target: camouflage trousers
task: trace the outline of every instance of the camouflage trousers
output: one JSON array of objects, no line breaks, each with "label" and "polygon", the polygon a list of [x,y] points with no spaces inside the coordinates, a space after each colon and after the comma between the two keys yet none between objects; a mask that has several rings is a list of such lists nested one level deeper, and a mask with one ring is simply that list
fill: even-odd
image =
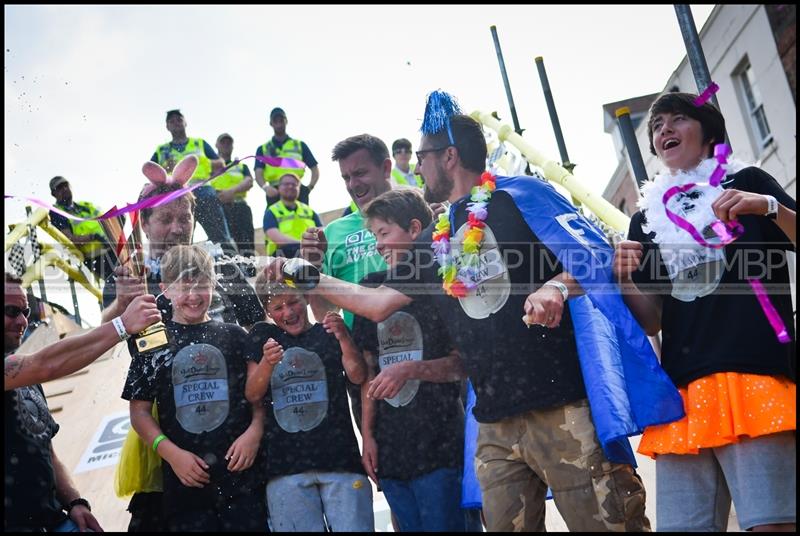
[{"label": "camouflage trousers", "polygon": [[630,465],[612,463],[606,457],[598,441],[587,400],[583,399],[555,409],[530,411],[495,423],[480,424],[475,463],[482,494],[484,514],[488,531],[545,531],[545,498],[549,485],[556,505],[570,531],[592,532],[631,531],[650,531],[650,524],[645,514],[645,489]]}]

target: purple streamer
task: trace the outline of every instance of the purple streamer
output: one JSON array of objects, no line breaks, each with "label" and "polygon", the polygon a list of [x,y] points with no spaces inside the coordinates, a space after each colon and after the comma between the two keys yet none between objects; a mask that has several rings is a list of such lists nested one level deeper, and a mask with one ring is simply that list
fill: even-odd
[{"label": "purple streamer", "polygon": [[731,149],[729,145],[723,143],[715,145],[714,150],[714,158],[719,162],[709,179],[709,184],[714,187],[718,187],[726,173],[726,172],[723,166],[727,164],[727,158],[731,153]]},{"label": "purple streamer", "polygon": [[699,107],[706,103],[719,89],[719,86],[715,82],[711,81],[710,85],[694,100],[694,106]]},{"label": "purple streamer", "polygon": [[684,185],[672,187],[664,193],[662,199],[665,209],[667,217],[678,226],[686,231],[700,244],[708,248],[717,249],[721,248],[737,239],[742,235],[744,230],[742,225],[737,220],[732,220],[726,223],[718,220],[711,226],[720,239],[721,243],[715,244],[707,242],[697,229],[688,221],[670,210],[667,206],[669,199],[675,195],[691,189],[698,185],[695,183],[689,183]]},{"label": "purple streamer", "polygon": [[759,302],[779,341],[784,344],[789,343],[791,338],[783,321],[775,308],[771,302],[767,293],[760,280],[749,278],[748,281],[752,288]]},{"label": "purple streamer", "polygon": [[175,191],[148,198],[133,204],[128,204],[122,208],[116,208],[116,206],[100,216],[92,218],[82,218],[66,212],[38,198],[5,194],[3,198],[8,199],[14,198],[28,201],[36,205],[49,210],[74,221],[96,221],[108,219],[146,208],[154,208],[168,203],[198,188],[207,184],[243,160],[253,158],[261,162],[274,167],[303,168],[305,164],[295,159],[253,155],[234,160],[234,161],[207,179]]}]

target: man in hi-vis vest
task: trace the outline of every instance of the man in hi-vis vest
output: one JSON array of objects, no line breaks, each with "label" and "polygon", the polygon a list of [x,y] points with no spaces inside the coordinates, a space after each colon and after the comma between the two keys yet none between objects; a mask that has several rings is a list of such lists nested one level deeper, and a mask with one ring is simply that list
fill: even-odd
[{"label": "man in hi-vis vest", "polygon": [[310,227],[323,227],[320,218],[308,205],[298,200],[298,189],[300,182],[296,175],[287,172],[280,179],[278,186],[280,200],[266,208],[263,225],[266,244],[266,251],[267,255],[283,256],[289,258],[295,257],[300,247],[300,240],[304,232]]},{"label": "man in hi-vis vest", "polygon": [[[226,172],[213,180],[210,184],[217,191],[217,195],[222,205],[232,237],[240,254],[246,256],[254,256],[254,229],[252,211],[246,201],[246,196],[253,184],[253,179],[247,165],[237,161]],[[226,167],[232,163],[233,139],[231,135],[226,132],[217,137],[216,148]]]},{"label": "man in hi-vis vest", "polygon": [[[50,210],[49,216],[52,224],[71,240],[84,256],[84,263],[91,272],[104,281],[112,272],[116,263],[116,256],[112,251],[100,224],[97,220],[87,221],[71,220]],[[89,202],[74,202],[70,184],[67,179],[61,176],[55,176],[49,182],[51,193],[56,200],[56,207],[70,214],[84,218],[92,218],[102,215],[101,211]]]},{"label": "man in hi-vis vest", "polygon": [[[186,134],[187,124],[181,111],[176,109],[167,112],[166,127],[172,136],[172,140],[158,146],[150,160],[158,164],[171,174],[175,165],[188,155],[193,154],[198,158],[198,166],[189,181],[188,185],[210,178],[212,174],[220,171],[224,165],[222,160],[208,143],[200,138],[189,138]],[[209,240],[220,245],[225,253],[232,256],[238,253],[232,238],[222,206],[213,187],[207,184],[194,190],[197,204],[195,211],[196,220],[203,227]]]},{"label": "man in hi-vis vest", "polygon": [[401,138],[394,141],[392,145],[392,153],[395,163],[391,172],[391,181],[393,185],[415,186],[420,188],[424,188],[424,181],[422,176],[415,173],[415,164],[411,163],[412,151],[412,146],[410,141],[404,138]]},{"label": "man in hi-vis vest", "polygon": [[[286,134],[287,118],[283,108],[274,108],[270,114],[270,125],[273,129],[274,135],[270,140],[257,148],[256,155],[277,158],[285,158],[301,162],[311,170],[311,178],[308,187],[300,184],[299,200],[304,203],[309,204],[309,195],[319,179],[319,170],[317,162],[306,143],[300,140],[292,138]],[[278,201],[280,197],[277,188],[278,182],[285,173],[292,173],[302,179],[304,169],[271,165],[257,160],[254,166],[256,183],[266,192],[268,206]]]}]

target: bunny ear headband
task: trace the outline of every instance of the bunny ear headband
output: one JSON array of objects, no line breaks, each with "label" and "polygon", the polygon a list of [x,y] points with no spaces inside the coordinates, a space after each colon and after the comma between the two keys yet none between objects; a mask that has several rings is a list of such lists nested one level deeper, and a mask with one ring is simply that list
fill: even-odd
[{"label": "bunny ear headband", "polygon": [[172,176],[169,176],[166,170],[158,164],[151,161],[146,162],[142,168],[142,172],[150,182],[143,189],[140,197],[146,196],[157,187],[163,184],[171,184],[175,183],[183,187],[190,178],[198,165],[198,158],[194,155],[189,155],[184,158],[175,166]]}]

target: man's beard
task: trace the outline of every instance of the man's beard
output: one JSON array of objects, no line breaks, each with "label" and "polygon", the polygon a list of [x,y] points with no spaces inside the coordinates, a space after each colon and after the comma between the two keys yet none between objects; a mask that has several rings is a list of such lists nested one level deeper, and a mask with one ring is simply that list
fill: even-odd
[{"label": "man's beard", "polygon": [[454,188],[454,181],[441,172],[439,172],[437,178],[434,182],[436,183],[436,187],[432,189],[430,181],[426,181],[424,191],[424,198],[427,203],[440,203],[448,200]]}]

